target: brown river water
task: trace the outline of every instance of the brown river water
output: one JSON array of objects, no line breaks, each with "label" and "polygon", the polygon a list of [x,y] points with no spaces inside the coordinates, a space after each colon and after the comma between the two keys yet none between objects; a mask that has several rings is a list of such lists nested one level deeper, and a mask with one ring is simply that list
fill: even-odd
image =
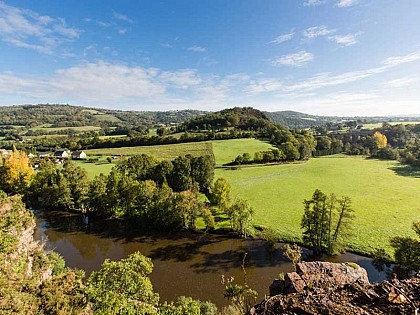
[{"label": "brown river water", "polygon": [[[90,226],[85,226],[80,215],[71,214],[55,211],[50,212],[36,212],[37,226],[35,233],[35,239],[45,242],[46,248],[54,250],[63,256],[68,267],[83,269],[88,274],[95,270],[99,269],[105,259],[119,260],[134,252],[139,251],[153,260],[154,268],[150,276],[155,292],[159,293],[161,301],[173,300],[182,295],[204,300],[210,300],[220,306],[227,304],[222,295],[224,286],[221,282],[222,275],[235,278],[235,283],[242,284],[246,282],[252,288],[258,291],[261,299],[268,293],[268,288],[272,281],[279,273],[292,271],[293,267],[282,254],[281,248],[282,244],[277,244],[271,251],[263,240],[239,239],[231,238],[225,235],[186,233],[178,232],[154,235],[129,235],[118,225],[113,224],[111,229],[103,222],[91,222]],[[370,258],[350,253],[347,253],[328,259],[335,262],[354,262],[367,269],[370,281],[375,282],[384,280],[386,276],[385,272],[378,272],[373,265]],[[246,273],[242,269],[243,260]]]}]

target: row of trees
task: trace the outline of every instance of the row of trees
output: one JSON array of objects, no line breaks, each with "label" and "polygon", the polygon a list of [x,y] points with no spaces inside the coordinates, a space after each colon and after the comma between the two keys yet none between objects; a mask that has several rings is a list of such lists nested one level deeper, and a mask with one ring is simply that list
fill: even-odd
[{"label": "row of trees", "polygon": [[351,130],[347,132],[333,132],[329,134],[325,133],[316,137],[317,144],[314,153],[315,156],[329,155],[342,152],[349,155],[368,155],[383,159],[398,160],[406,164],[410,164],[416,166],[420,166],[420,124],[410,125],[405,125],[401,124],[395,125],[384,123],[382,127],[378,128],[374,131],[364,130]]},{"label": "row of trees", "polygon": [[51,161],[44,161],[37,172],[33,172],[27,157],[23,152],[15,150],[0,168],[2,182],[1,187],[8,192],[24,194],[27,201],[38,208],[49,209],[78,210],[97,216],[108,217],[115,216],[127,218],[138,226],[158,229],[175,228],[195,229],[197,218],[202,217],[208,229],[214,228],[215,223],[210,205],[200,200],[199,193],[205,193],[217,211],[227,214],[233,232],[245,237],[252,234],[252,221],[253,211],[244,200],[232,198],[230,186],[225,179],[218,179],[213,186],[214,166],[213,158],[209,156],[194,157],[190,155],[179,157],[172,161],[158,161],[154,158],[146,155],[139,155],[120,162],[108,175],[101,174],[89,181],[85,170],[70,161],[65,162],[62,168],[58,168]]},{"label": "row of trees", "polygon": [[85,170],[70,161],[66,162],[62,168],[57,168],[50,162],[45,162],[34,176],[27,190],[27,198],[34,205],[47,209],[81,210],[93,215],[109,217],[118,216],[128,218],[140,225],[155,228],[180,228],[195,229],[195,224],[198,216],[204,217],[208,228],[214,227],[214,220],[208,206],[199,200],[198,196],[199,190],[209,193],[213,178],[214,164],[209,156],[195,157],[189,156],[179,157],[172,161],[165,161],[159,162],[147,155],[132,157],[122,162],[115,167],[108,176],[102,174],[89,181]]}]

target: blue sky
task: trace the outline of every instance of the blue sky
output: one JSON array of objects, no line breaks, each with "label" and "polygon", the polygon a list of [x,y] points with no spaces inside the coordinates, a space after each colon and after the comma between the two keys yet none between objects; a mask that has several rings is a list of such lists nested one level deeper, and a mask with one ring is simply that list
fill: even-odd
[{"label": "blue sky", "polygon": [[269,111],[292,110],[321,115],[363,115],[420,114],[420,1],[416,0],[203,0],[150,1],[146,0],[92,0],[80,1],[24,0],[0,1],[0,105],[36,103],[64,103],[106,108],[140,110],[201,109],[214,111],[233,106],[250,106]]}]

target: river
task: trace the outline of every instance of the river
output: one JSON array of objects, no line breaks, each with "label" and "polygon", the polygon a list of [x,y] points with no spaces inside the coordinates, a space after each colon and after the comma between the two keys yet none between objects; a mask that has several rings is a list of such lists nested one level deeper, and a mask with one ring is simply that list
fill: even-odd
[{"label": "river", "polygon": [[[252,288],[258,291],[261,299],[268,293],[268,287],[281,271],[285,273],[293,270],[291,263],[282,255],[281,244],[277,244],[271,251],[263,240],[233,239],[224,235],[185,233],[179,232],[155,235],[130,236],[118,225],[113,224],[111,229],[102,222],[98,223],[92,222],[89,227],[83,225],[80,215],[53,211],[51,212],[36,212],[37,226],[34,236],[36,240],[44,241],[46,249],[53,249],[64,257],[67,266],[85,270],[87,274],[98,269],[106,258],[113,260],[119,260],[134,252],[138,251],[152,259],[154,266],[153,272],[150,276],[155,292],[159,293],[161,301],[174,300],[179,296],[189,296],[202,300],[210,300],[220,306],[227,304],[222,295],[224,286],[221,282],[222,275],[235,278],[235,283],[243,284],[245,281]],[[383,281],[387,275],[383,272],[378,272],[373,265],[371,259],[358,255],[347,253],[328,259],[335,262],[355,262],[367,270],[371,282]],[[246,273],[242,269],[243,260]]]}]

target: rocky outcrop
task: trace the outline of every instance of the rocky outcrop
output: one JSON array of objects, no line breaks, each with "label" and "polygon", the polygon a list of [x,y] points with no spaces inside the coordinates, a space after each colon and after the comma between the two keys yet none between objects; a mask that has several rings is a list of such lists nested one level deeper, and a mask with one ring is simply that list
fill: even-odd
[{"label": "rocky outcrop", "polygon": [[270,296],[252,308],[249,313],[253,315],[307,314],[416,314],[416,309],[420,309],[420,275],[408,280],[395,280],[374,284],[369,283],[366,270],[353,263],[345,264],[339,264],[324,262],[310,262],[297,264],[296,272],[286,274],[284,280],[275,280],[270,287]]}]

